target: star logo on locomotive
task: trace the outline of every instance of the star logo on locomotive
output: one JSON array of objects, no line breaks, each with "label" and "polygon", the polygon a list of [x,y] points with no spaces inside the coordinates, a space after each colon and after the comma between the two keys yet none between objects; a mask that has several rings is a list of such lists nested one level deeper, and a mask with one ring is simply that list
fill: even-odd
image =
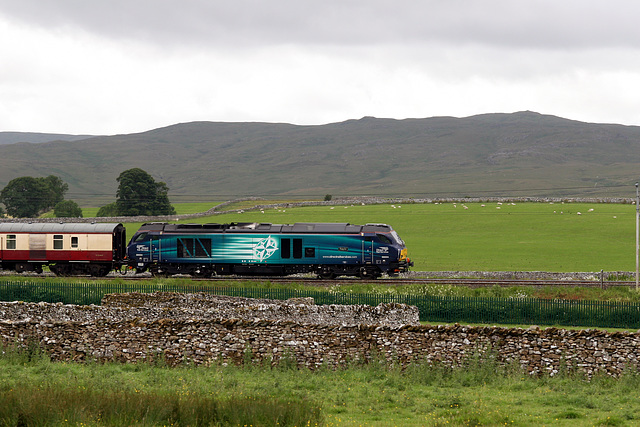
[{"label": "star logo on locomotive", "polygon": [[253,248],[253,253],[254,259],[259,259],[257,260],[262,261],[272,256],[274,252],[278,249],[277,241],[272,237],[270,236],[260,240]]}]

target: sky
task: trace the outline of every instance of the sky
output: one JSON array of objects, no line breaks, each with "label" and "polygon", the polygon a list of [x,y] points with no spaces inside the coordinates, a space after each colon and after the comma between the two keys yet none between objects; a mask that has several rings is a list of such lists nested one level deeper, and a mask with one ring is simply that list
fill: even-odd
[{"label": "sky", "polygon": [[0,131],[11,131],[108,135],[140,132],[183,122],[200,121],[246,122],[253,121],[317,125],[370,116],[399,119],[441,116],[465,117],[478,114],[529,110],[587,122],[640,125],[640,1],[631,0],[227,0],[0,0]]}]

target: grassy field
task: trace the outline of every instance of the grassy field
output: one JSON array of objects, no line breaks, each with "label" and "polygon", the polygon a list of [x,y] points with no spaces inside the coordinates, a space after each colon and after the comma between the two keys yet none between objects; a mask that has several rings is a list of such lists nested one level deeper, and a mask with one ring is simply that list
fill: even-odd
[{"label": "grassy field", "polygon": [[[0,351],[0,425],[138,425],[201,425],[448,426],[510,425],[527,426],[630,426],[640,424],[640,375],[632,371],[620,378],[596,377],[590,381],[564,372],[555,377],[528,377],[516,367],[500,367],[490,358],[481,360],[470,357],[467,366],[457,369],[417,364],[405,370],[377,363],[335,371],[294,369],[291,364],[274,368],[267,366],[221,366],[168,368],[162,366],[138,365],[52,363],[34,351],[24,353]],[[418,271],[461,270],[628,271],[634,270],[634,206],[590,204],[484,204],[423,204],[281,208],[201,218],[197,222],[349,222],[354,223],[381,222],[391,224],[406,242]],[[348,292],[377,291],[445,295],[506,296],[526,292],[518,288],[463,289],[437,285],[399,289],[378,289],[375,284],[358,284],[349,289],[337,284],[334,290]],[[628,289],[598,290],[526,289],[541,298],[571,298],[637,300],[637,293]],[[141,224],[127,224],[129,237]]]},{"label": "grassy field", "polygon": [[[489,203],[449,204],[360,205],[284,208],[220,215],[192,220],[187,222],[264,222],[279,223],[312,222],[386,223],[392,225],[406,242],[410,257],[415,263],[415,271],[551,271],[563,272],[578,271],[635,271],[635,207],[631,205],[607,204],[568,204],[528,203],[505,204]],[[141,224],[127,224],[128,236]]]},{"label": "grassy field", "polygon": [[639,374],[630,372],[621,378],[597,377],[588,382],[582,377],[561,372],[557,377],[530,377],[517,368],[498,366],[491,357],[482,360],[471,356],[464,367],[454,370],[441,366],[413,365],[404,370],[379,361],[335,371],[296,369],[287,362],[277,367],[252,365],[247,358],[245,366],[167,367],[144,364],[95,364],[53,363],[35,351],[25,352],[5,351],[0,356],[0,425],[147,426],[169,425],[338,426],[492,426],[505,425],[528,426],[617,426],[636,425],[640,421]]}]

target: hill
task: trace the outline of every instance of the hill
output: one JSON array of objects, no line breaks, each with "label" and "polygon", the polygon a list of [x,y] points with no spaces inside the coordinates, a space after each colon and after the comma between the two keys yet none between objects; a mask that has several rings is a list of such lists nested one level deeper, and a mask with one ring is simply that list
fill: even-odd
[{"label": "hill", "polygon": [[324,195],[439,196],[632,196],[640,162],[640,127],[609,124],[590,124],[532,112],[519,112],[511,114],[486,114],[464,118],[442,117],[398,120],[367,117],[361,119],[316,126],[301,126],[288,124],[197,122],[178,124],[137,134],[92,137],[75,140],[0,145],[0,187],[17,176],[58,175],[70,185],[69,198],[104,203],[115,200],[116,177],[125,169],[141,167],[159,180],[168,183],[173,201],[217,200],[248,195],[298,197],[320,197]]},{"label": "hill", "polygon": [[72,141],[85,139],[91,137],[88,135],[75,135],[61,134],[41,133],[19,132],[0,132],[0,145],[22,142],[39,143],[55,141]]}]

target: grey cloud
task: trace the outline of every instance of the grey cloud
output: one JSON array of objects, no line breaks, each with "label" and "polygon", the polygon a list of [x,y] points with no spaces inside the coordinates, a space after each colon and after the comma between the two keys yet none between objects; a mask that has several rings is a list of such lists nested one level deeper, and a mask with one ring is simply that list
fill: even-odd
[{"label": "grey cloud", "polygon": [[619,47],[640,46],[640,36],[635,19],[640,13],[640,3],[634,0],[585,1],[581,0],[425,0],[335,0],[315,1],[293,0],[243,0],[225,1],[203,0],[113,0],[109,1],[65,0],[0,0],[0,16],[43,27],[76,28],[105,37],[126,38],[161,44],[233,45],[294,44],[365,45],[382,43],[395,44],[447,43],[456,44],[485,44],[511,47],[564,49],[614,46]]}]

